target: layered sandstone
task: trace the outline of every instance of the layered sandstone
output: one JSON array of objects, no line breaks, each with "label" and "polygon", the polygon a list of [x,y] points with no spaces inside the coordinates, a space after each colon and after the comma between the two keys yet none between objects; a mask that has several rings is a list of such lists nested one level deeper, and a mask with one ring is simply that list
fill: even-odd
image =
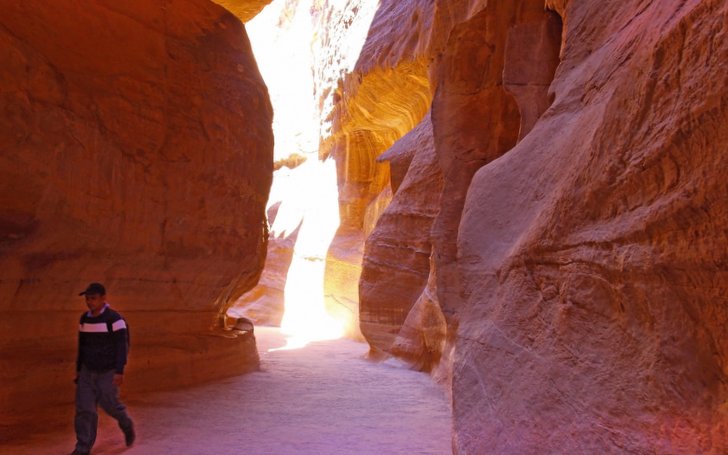
[{"label": "layered sandstone", "polygon": [[[402,34],[418,37],[408,39],[411,53],[418,52],[425,60],[437,62],[428,69],[435,98],[423,92],[432,102],[432,123],[427,118],[428,143],[405,145],[427,156],[429,168],[423,176],[417,166],[410,167],[408,155],[395,152],[403,146],[398,143],[383,156],[393,156],[394,170],[391,179],[395,204],[386,210],[368,240],[360,288],[362,327],[364,334],[375,349],[402,354],[418,367],[428,369],[436,366],[441,353],[432,353],[445,348],[441,338],[446,331],[436,295],[457,292],[455,267],[457,230],[465,196],[473,175],[481,166],[503,154],[528,132],[550,102],[547,91],[558,62],[561,22],[557,15],[545,12],[536,2],[507,2],[465,11],[462,6],[422,9],[415,4],[378,10],[369,38],[379,52],[363,53],[357,67],[367,69],[407,59],[408,53],[399,51]],[[428,34],[415,27],[402,31],[400,27],[387,46],[388,34],[376,35],[378,23],[401,24],[409,18],[429,24]],[[417,301],[434,303],[432,327],[418,331],[413,321],[422,321],[422,308],[408,314]],[[423,152],[443,145],[452,144],[451,153]],[[408,178],[420,181],[412,188],[399,188]],[[442,303],[447,315],[454,313],[446,297]],[[438,335],[436,344],[428,340],[433,329]],[[401,140],[404,145],[411,141],[407,135]],[[407,250],[416,252],[412,261]],[[433,122],[437,131],[433,138]]]},{"label": "layered sandstone", "polygon": [[[534,2],[506,2],[470,11],[457,7],[420,9],[417,5],[383,8],[377,13],[369,39],[376,43],[386,42],[387,35],[375,36],[377,21],[400,25],[410,18],[430,25],[428,33],[415,34],[420,29],[397,30],[390,43],[372,46],[381,52],[364,53],[357,67],[367,69],[407,59],[409,54],[398,51],[402,34],[416,36],[404,41],[410,44],[409,53],[418,53],[426,61],[435,60],[428,73],[435,96],[422,92],[432,103],[432,123],[426,122],[430,131],[429,145],[414,144],[413,150],[442,148],[442,143],[453,144],[452,153],[427,154],[430,168],[423,176],[417,167],[411,168],[406,159],[395,159],[391,183],[398,206],[412,208],[412,215],[392,206],[391,216],[383,216],[367,241],[367,249],[360,286],[362,329],[374,348],[392,352],[394,339],[399,333],[397,352],[405,349],[415,365],[432,365],[431,348],[422,348],[425,332],[417,334],[411,323],[399,334],[416,301],[431,302],[437,288],[442,295],[457,291],[455,270],[457,229],[466,192],[473,174],[483,165],[501,155],[526,134],[549,103],[547,91],[557,63],[560,41],[560,21],[555,14],[546,12]],[[400,189],[400,182],[409,178],[417,179],[421,182],[412,189]],[[409,260],[403,248],[416,251],[417,261]],[[413,219],[422,207],[427,207],[427,216]],[[452,314],[450,304],[446,298],[442,303],[447,314]],[[435,284],[428,293],[422,293],[428,280]],[[396,154],[399,143],[384,155]],[[429,259],[433,250],[435,255],[431,268]],[[436,329],[439,334],[446,330],[443,326]],[[387,278],[380,284],[376,284],[382,276]]]},{"label": "layered sandstone", "polygon": [[[465,4],[449,10],[437,17],[440,24],[454,23],[446,41],[432,43],[436,47],[442,47],[441,57],[433,72],[437,82],[437,91],[433,103],[433,122],[436,132],[435,143],[444,179],[440,211],[433,227],[433,240],[437,249],[438,290],[444,312],[449,315],[456,313],[459,289],[459,277],[456,270],[458,228],[465,198],[473,175],[478,169],[501,156],[517,143],[521,131],[526,132],[546,106],[534,106],[527,95],[514,97],[513,92],[534,87],[535,97],[540,103],[558,61],[560,41],[550,27],[554,20],[549,12],[544,11],[540,1],[487,3],[478,9],[465,11]],[[533,61],[537,67],[521,72],[509,68],[524,68],[524,61]],[[519,78],[522,82],[517,85],[504,77]],[[520,43],[513,43],[519,36],[523,39]],[[535,55],[540,55],[540,59],[531,59]]]},{"label": "layered sandstone", "polygon": [[[376,3],[352,0],[345,2],[324,2],[316,14],[318,40],[314,51],[315,87],[321,119],[319,154],[335,158],[337,164],[340,208],[342,227],[331,245],[327,270],[327,293],[331,295],[333,303],[330,309],[351,312],[357,322],[361,316],[363,326],[377,324],[378,315],[370,319],[370,312],[375,308],[366,301],[372,294],[361,294],[356,286],[362,269],[363,239],[371,233],[404,177],[408,158],[376,159],[425,118],[432,96],[428,74],[429,54],[425,51],[432,28],[433,4],[427,1],[402,2],[388,1]],[[396,184],[391,185],[390,162],[394,168]],[[359,304],[363,295],[366,310],[362,312]],[[372,283],[374,293],[378,286]],[[392,312],[379,305],[383,311]]]},{"label": "layered sandstone", "polygon": [[265,257],[266,230],[264,209],[272,173],[271,106],[240,21],[220,7],[204,0],[144,1],[83,3],[63,1],[45,2],[3,1],[0,32],[0,125],[0,319],[2,368],[1,419],[5,425],[30,416],[37,407],[71,400],[77,320],[85,305],[77,294],[90,280],[106,283],[111,304],[125,315],[132,329],[132,349],[126,384],[127,391],[182,385],[249,370],[258,366],[254,340],[222,330],[222,316],[229,302],[256,283]]},{"label": "layered sandstone", "polygon": [[456,446],[459,453],[542,453],[546,451],[620,453],[724,453],[728,448],[726,404],[726,276],[727,176],[723,166],[728,148],[728,82],[726,78],[728,11],[727,3],[666,1],[652,4],[571,2],[561,11],[566,25],[561,64],[551,87],[556,101],[526,137],[502,158],[480,169],[469,190],[458,238],[458,271],[461,299],[454,304],[460,322],[453,379]]},{"label": "layered sandstone", "polygon": [[[430,273],[430,259],[432,248],[430,231],[439,208],[442,179],[432,137],[432,124],[428,114],[421,123],[391,147],[381,158],[392,161],[397,169],[397,163],[408,164],[403,181],[396,188],[392,201],[379,218],[376,226],[367,239],[359,287],[360,299],[360,323],[362,331],[373,348],[386,351],[390,349],[412,308],[425,289]],[[430,292],[430,298],[423,297],[422,306],[432,301],[439,312],[435,293]],[[417,324],[409,324],[412,330]],[[400,350],[404,349],[404,344],[400,343]],[[438,329],[444,331],[444,325]],[[424,363],[431,363],[423,358]]]},{"label": "layered sandstone", "polygon": [[[381,3],[358,0],[338,1],[303,0],[296,2],[276,0],[252,22],[255,32],[253,42],[256,49],[272,42],[282,44],[261,57],[261,68],[270,84],[273,102],[279,101],[276,116],[276,154],[282,157],[309,152],[310,134],[315,133],[315,145],[320,159],[336,159],[341,226],[326,254],[324,289],[327,311],[337,319],[347,322],[347,334],[358,338],[359,302],[358,284],[364,247],[363,242],[392,198],[389,161],[376,158],[424,118],[432,97],[428,74],[428,56],[424,50],[432,27],[432,3],[427,1],[406,3],[390,1]],[[270,253],[283,259],[283,264],[269,263],[259,286],[239,300],[235,312],[266,323],[275,323],[281,320],[283,309],[283,287],[295,240],[284,236],[271,239]],[[395,163],[396,180],[403,180],[406,167]],[[313,85],[314,98],[306,105],[308,83]],[[291,79],[290,75],[298,67],[302,75]],[[307,128],[310,117],[315,120],[316,128]],[[308,71],[301,67],[306,58],[310,58]],[[383,61],[369,59],[379,55],[386,57]],[[306,191],[299,188],[290,188],[292,193]],[[401,27],[401,20],[406,20],[409,27]],[[307,109],[316,109],[312,116],[307,113]],[[318,182],[309,182],[302,185],[311,186]]]},{"label": "layered sandstone", "polygon": [[[432,2],[424,1],[404,2],[382,1],[374,12],[370,1],[351,0],[342,3],[325,1],[320,16],[320,46],[314,54],[318,70],[316,92],[320,100],[322,125],[320,154],[334,157],[337,161],[342,224],[355,228],[362,228],[369,211],[376,210],[377,205],[369,206],[389,183],[389,170],[386,164],[377,162],[376,158],[420,122],[428,110],[431,99],[431,89],[427,75],[429,55],[425,52],[427,39],[431,30]],[[343,54],[358,57],[357,61],[340,61],[338,55]],[[339,39],[342,34],[354,34],[360,41]]]},{"label": "layered sandstone", "polygon": [[[413,230],[387,213],[397,206],[412,206],[434,196],[425,190],[403,197],[410,157],[387,151],[398,170],[391,175],[393,200],[368,238],[361,283],[362,329],[373,346],[402,356],[424,370],[428,362],[449,361],[454,411],[454,449],[456,453],[724,453],[728,448],[726,404],[725,280],[728,179],[724,170],[728,117],[727,45],[728,7],[724,2],[552,2],[524,1],[509,2],[436,2],[427,52],[435,57],[429,69],[432,104],[432,137],[443,181],[436,218],[431,233],[433,264],[425,281],[424,260],[420,260],[418,279],[393,278],[408,260],[394,261],[395,252],[410,239]],[[373,68],[390,58],[384,52],[356,65]]]}]

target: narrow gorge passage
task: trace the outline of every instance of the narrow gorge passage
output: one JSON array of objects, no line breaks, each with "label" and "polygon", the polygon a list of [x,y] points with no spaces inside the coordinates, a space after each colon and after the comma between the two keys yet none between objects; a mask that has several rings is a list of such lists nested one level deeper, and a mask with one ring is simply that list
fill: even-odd
[{"label": "narrow gorge passage", "polygon": [[[409,370],[394,364],[373,362],[365,359],[367,344],[344,339],[313,343],[301,349],[268,351],[283,346],[285,341],[278,328],[259,327],[255,330],[261,357],[261,372],[230,378],[200,387],[150,395],[140,402],[130,396],[128,402],[131,414],[137,422],[138,440],[134,447],[125,449],[123,438],[114,421],[101,412],[99,438],[93,451],[94,455],[124,454],[133,455],[285,454],[350,455],[425,454],[440,455],[450,453],[450,409],[444,390],[427,375]],[[35,440],[16,445],[0,447],[0,454],[18,454],[53,455],[70,451],[75,440],[71,428],[61,434],[38,436]]]}]

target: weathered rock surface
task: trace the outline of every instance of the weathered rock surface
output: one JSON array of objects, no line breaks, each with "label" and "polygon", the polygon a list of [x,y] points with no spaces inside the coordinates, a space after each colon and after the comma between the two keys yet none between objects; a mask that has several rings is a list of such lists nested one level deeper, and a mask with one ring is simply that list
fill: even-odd
[{"label": "weathered rock surface", "polygon": [[[443,382],[448,381],[449,372],[447,362],[440,363],[447,351],[446,341],[447,333],[447,323],[437,300],[436,279],[436,273],[433,265],[431,265],[427,285],[408,312],[405,320],[401,325],[394,342],[386,346],[386,351],[406,361],[416,370],[432,372],[434,377]],[[442,375],[437,371],[443,371]]]},{"label": "weathered rock surface", "polygon": [[[381,53],[363,54],[356,68],[375,68],[381,62],[395,62],[408,54],[396,51],[402,41],[399,34],[412,34],[419,30],[398,30],[390,44],[386,45],[386,36],[374,36],[376,21],[402,24],[408,13],[440,33],[420,34],[417,40],[409,40],[413,52],[437,56],[429,72],[435,92],[432,117],[437,131],[433,140],[440,148],[449,147],[448,152],[432,156],[430,176],[438,176],[433,180],[423,179],[416,190],[394,195],[400,206],[427,207],[430,213],[414,231],[402,217],[380,218],[378,226],[369,238],[360,287],[363,331],[375,348],[389,351],[410,310],[424,288],[430,274],[439,281],[438,293],[446,296],[451,292],[457,293],[456,252],[457,231],[465,195],[473,175],[481,166],[503,154],[528,132],[550,101],[547,92],[557,64],[561,37],[561,20],[553,13],[547,13],[535,2],[507,2],[466,12],[462,4],[452,8],[421,9],[413,5],[395,9],[383,7],[377,14],[369,39]],[[411,236],[419,236],[426,244],[426,249],[420,249],[416,268],[404,260],[392,245],[406,245]],[[393,160],[392,186],[397,192],[409,159],[408,154],[396,154],[391,149],[383,155]],[[406,336],[401,333],[397,350],[402,351],[405,338],[415,343],[407,349],[407,357],[414,357],[414,345],[420,345],[410,323]],[[392,271],[393,267],[416,271],[417,279],[405,279]],[[431,355],[424,350],[422,359],[413,363],[431,365]],[[433,267],[428,266],[432,243],[436,245]],[[450,315],[454,312],[446,298],[443,305]],[[361,148],[352,148],[352,153],[358,154]],[[430,217],[437,217],[434,226]]]},{"label": "weathered rock surface", "polygon": [[67,1],[29,2],[4,0],[0,20],[0,238],[0,352],[3,362],[0,372],[0,419],[5,425],[29,416],[36,407],[71,401],[77,321],[85,306],[78,293],[91,280],[107,284],[111,305],[124,313],[132,328],[132,354],[126,387],[129,391],[187,384],[257,368],[254,339],[233,339],[221,327],[221,316],[230,301],[257,281],[265,255],[264,209],[272,173],[271,107],[240,21],[218,6],[203,0],[100,2],[82,4]]},{"label": "weathered rock surface", "polygon": [[262,11],[265,6],[271,3],[271,0],[210,0],[220,5],[238,17],[243,22],[249,21]]},{"label": "weathered rock surface", "polygon": [[[367,240],[359,287],[360,309],[360,324],[363,333],[373,348],[388,351],[413,306],[425,289],[430,273],[430,257],[432,249],[430,230],[439,208],[442,179],[432,137],[432,124],[428,114],[419,125],[392,146],[384,156],[393,160],[407,160],[407,155],[412,157],[405,177]],[[426,305],[431,299],[425,297],[421,304]]]},{"label": "weathered rock surface", "polygon": [[[455,21],[438,63],[433,73],[437,79],[437,88],[432,107],[432,115],[435,134],[434,140],[444,180],[440,211],[433,227],[433,241],[436,246],[436,266],[438,273],[438,293],[445,315],[455,314],[460,291],[459,276],[456,269],[458,228],[466,194],[473,176],[478,169],[501,156],[516,144],[521,126],[520,110],[531,111],[532,106],[520,108],[517,101],[508,90],[503,78],[507,58],[519,62],[536,52],[527,47],[520,48],[522,54],[507,54],[508,45],[509,30],[542,29],[551,19],[538,0],[510,2],[488,3],[480,8],[467,10],[463,3],[446,11],[456,18],[438,16],[438,23]],[[558,54],[558,41],[553,54]],[[432,46],[441,46],[435,41]]]},{"label": "weathered rock surface", "polygon": [[[375,159],[419,123],[428,111],[431,98],[431,90],[427,73],[429,56],[425,45],[431,31],[432,2],[421,0],[412,2],[384,1],[373,12],[371,2],[350,0],[346,2],[326,2],[321,15],[320,49],[314,53],[319,68],[326,68],[317,75],[317,90],[322,108],[321,154],[334,157],[337,161],[342,224],[355,228],[361,228],[369,210],[376,210],[377,204],[370,205],[389,183],[389,170],[386,164],[378,163]],[[360,56],[355,64],[337,59],[345,51]],[[362,24],[366,27],[358,45],[355,39],[341,39],[346,34],[361,34]],[[376,219],[380,213],[372,215]]]},{"label": "weathered rock surface", "polygon": [[[728,3],[711,1],[665,2],[567,2],[562,12],[566,26],[562,60],[551,87],[556,100],[519,144],[479,170],[469,188],[457,242],[457,288],[441,299],[459,324],[452,377],[456,453],[724,453],[728,450],[727,377],[726,235],[728,224],[728,180],[724,165],[728,144]],[[460,142],[435,135],[439,155],[450,156],[462,149]],[[436,133],[445,120],[436,101],[432,114]]]},{"label": "weathered rock surface", "polygon": [[[725,169],[728,116],[728,4],[719,1],[613,2],[523,1],[508,2],[436,1],[427,52],[435,57],[429,69],[432,104],[433,139],[443,181],[438,217],[432,228],[434,266],[423,294],[424,273],[415,280],[393,279],[378,288],[376,275],[411,230],[395,230],[387,208],[367,241],[361,285],[362,310],[373,296],[382,319],[388,310],[399,315],[380,327],[366,323],[376,312],[362,316],[362,329],[374,347],[383,346],[421,368],[429,345],[439,347],[451,368],[455,453],[725,453],[728,449],[726,307],[728,180]],[[393,204],[411,205],[432,194],[419,192],[398,200],[407,177],[393,177]],[[385,50],[379,56],[364,54],[357,68],[373,68],[391,58]],[[447,321],[446,334],[432,311],[437,300]],[[385,157],[400,156],[398,176],[409,157],[386,152]],[[406,306],[398,296],[419,296]],[[397,296],[380,294],[401,285]]]},{"label": "weathered rock surface", "polygon": [[[391,200],[389,164],[375,160],[398,139],[417,125],[426,114],[432,96],[427,74],[429,57],[424,53],[426,38],[431,31],[432,3],[427,1],[406,3],[390,1],[380,4],[363,0],[331,1],[305,1],[296,2],[275,1],[259,18],[278,30],[267,32],[256,24],[258,32],[267,34],[272,41],[288,43],[287,48],[274,51],[283,54],[311,41],[311,50],[315,117],[318,124],[319,158],[332,157],[336,159],[341,225],[326,255],[324,293],[326,308],[335,319],[355,322],[347,325],[347,334],[358,339],[359,302],[358,287],[363,251],[363,241]],[[271,61],[270,65],[287,68],[271,79],[274,104],[279,91],[282,113],[276,115],[279,125],[293,129],[277,136],[276,148],[282,147],[281,154],[306,152],[308,141],[302,128],[305,116],[287,112],[293,104],[299,113],[306,109],[302,94],[291,96],[288,91],[301,80],[291,82],[287,76],[291,66],[301,67],[300,57],[310,51],[304,50],[279,62]],[[286,267],[269,262],[259,286],[241,299],[236,306],[236,312],[264,323],[277,323],[281,318]],[[289,259],[293,241],[273,239],[270,245],[272,254]],[[409,164],[397,161],[394,189],[400,183]],[[359,55],[386,56],[386,60],[360,59]],[[414,28],[401,27],[400,21],[406,19]],[[392,47],[390,40],[396,35],[399,43]],[[423,288],[427,276],[421,278]]]},{"label": "weathered rock surface", "polygon": [[360,330],[359,315],[359,299],[358,286],[364,249],[364,235],[361,230],[344,227],[338,230],[327,253],[325,270],[324,293],[326,309],[333,317],[340,321],[345,321],[345,335],[351,339],[364,340]]}]

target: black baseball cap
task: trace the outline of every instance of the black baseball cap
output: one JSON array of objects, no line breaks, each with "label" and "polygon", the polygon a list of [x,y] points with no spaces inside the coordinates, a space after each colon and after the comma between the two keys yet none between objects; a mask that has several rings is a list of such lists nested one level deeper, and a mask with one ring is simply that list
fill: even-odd
[{"label": "black baseball cap", "polygon": [[101,283],[93,282],[88,285],[86,289],[79,294],[79,296],[84,295],[90,295],[88,294],[94,295],[96,294],[101,295],[105,295],[106,291],[105,287]]}]

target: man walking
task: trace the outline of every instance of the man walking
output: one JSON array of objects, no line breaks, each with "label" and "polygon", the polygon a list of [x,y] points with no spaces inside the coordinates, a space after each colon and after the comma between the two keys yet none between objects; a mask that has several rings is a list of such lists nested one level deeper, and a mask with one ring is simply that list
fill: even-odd
[{"label": "man walking", "polygon": [[86,289],[78,295],[84,295],[88,310],[80,318],[76,372],[76,403],[75,426],[77,444],[71,455],[89,455],[96,438],[98,417],[96,404],[100,404],[103,410],[117,421],[124,434],[126,446],[131,446],[135,440],[134,424],[126,412],[126,408],[119,400],[119,388],[122,384],[125,365],[127,361],[128,345],[128,329],[125,321],[119,313],[111,309],[106,300],[106,289],[101,283],[90,283]]}]

